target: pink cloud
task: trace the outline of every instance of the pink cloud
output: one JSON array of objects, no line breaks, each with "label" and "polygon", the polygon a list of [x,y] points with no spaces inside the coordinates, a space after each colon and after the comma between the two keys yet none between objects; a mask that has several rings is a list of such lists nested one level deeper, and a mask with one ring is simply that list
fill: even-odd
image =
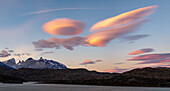
[{"label": "pink cloud", "polygon": [[82,63],[79,64],[81,65],[85,65],[89,64],[93,64],[96,63],[90,60],[86,60]]},{"label": "pink cloud", "polygon": [[137,9],[132,11],[126,12],[117,16],[106,19],[102,21],[100,21],[93,25],[90,30],[91,32],[94,31],[103,29],[111,27],[114,27],[129,23],[139,20],[140,20],[152,14],[153,12],[154,14],[154,12],[158,6],[156,5],[152,5],[154,6],[150,6]]},{"label": "pink cloud", "polygon": [[32,43],[35,47],[36,49],[39,48],[37,49],[42,48],[56,48],[56,49],[60,48],[60,46],[53,42],[46,40],[42,39],[37,41],[32,42]]},{"label": "pink cloud", "polygon": [[90,43],[89,44],[88,46],[94,46],[103,47],[112,40],[116,38],[126,34],[129,33],[133,32],[133,31],[137,30],[138,27],[143,23],[147,21],[148,20],[144,20],[140,21],[126,25],[119,27],[114,28],[106,29],[99,31],[96,32],[86,36],[86,42]]},{"label": "pink cloud", "polygon": [[112,40],[116,38],[125,34],[130,33],[134,31],[143,23],[147,21],[148,20],[144,20],[140,21],[130,24],[115,28],[108,29],[96,32],[91,34],[84,37],[79,37],[77,36],[69,38],[65,39],[67,38],[60,39],[55,37],[50,38],[47,40],[42,39],[38,41],[34,41],[33,44],[35,47],[36,48],[53,48],[60,49],[60,45],[61,46],[67,49],[72,50],[75,48],[73,47],[80,46],[92,46],[103,47]]},{"label": "pink cloud", "polygon": [[[114,39],[122,36],[129,33],[136,31],[139,26],[149,20],[140,20],[147,16],[153,13],[157,7],[158,6],[149,6],[147,7],[141,8],[133,11],[127,12],[115,17],[107,19],[96,24],[90,29],[94,30],[99,28],[100,29],[102,30],[98,31],[97,31],[90,34],[84,37],[77,37],[65,38],[61,39],[53,37],[54,38],[49,38],[48,40],[44,40],[34,41],[33,44],[35,47],[36,48],[53,48],[60,49],[61,46],[67,49],[72,50],[77,46],[89,46],[104,47],[108,43]],[[44,31],[50,34],[57,35],[66,35],[64,36],[71,35],[76,35],[82,33],[85,27],[85,25],[84,23],[80,21],[62,18],[45,23],[43,26]],[[110,25],[114,25],[118,27],[114,27]],[[103,26],[102,24],[107,24]],[[106,23],[104,22],[107,21]],[[122,26],[117,26],[120,25]]]},{"label": "pink cloud", "polygon": [[7,51],[3,50],[0,52],[0,57],[7,57],[11,55],[11,53],[10,55]]},{"label": "pink cloud", "polygon": [[130,54],[128,55],[133,55],[146,53],[154,51],[152,48],[146,48],[138,50],[128,53]]},{"label": "pink cloud", "polygon": [[61,46],[67,49],[72,50],[74,49],[74,47],[86,44],[84,40],[86,38],[76,36],[75,37],[67,38],[68,39],[64,38],[62,39],[54,37],[47,39],[49,40],[45,40],[43,39],[38,41],[34,41],[33,44],[35,47],[36,48],[54,48],[58,49],[62,47]]},{"label": "pink cloud", "polygon": [[43,28],[44,31],[50,34],[55,35],[62,35],[67,36],[81,34],[85,28],[86,24],[85,26],[85,23],[77,20],[75,20],[64,18],[58,18],[60,19],[53,20],[48,22],[44,24],[42,28]]},{"label": "pink cloud", "polygon": [[128,70],[129,69],[107,69],[109,70],[105,70],[104,72],[113,73],[121,73]]},{"label": "pink cloud", "polygon": [[94,64],[98,62],[102,62],[102,60],[96,60],[94,61],[90,60],[86,60],[83,62],[79,64],[81,65],[85,65],[90,64]]},{"label": "pink cloud", "polygon": [[137,64],[146,64],[159,63],[165,63],[170,62],[170,57],[166,57],[164,58],[153,60],[146,60],[139,63]]},{"label": "pink cloud", "polygon": [[102,62],[102,60],[96,60],[93,62]]},{"label": "pink cloud", "polygon": [[138,61],[149,60],[156,60],[165,58],[170,57],[170,53],[165,53],[161,54],[150,54],[137,56],[133,58],[127,60],[129,61],[133,61],[138,60]]},{"label": "pink cloud", "polygon": [[166,63],[170,62],[170,53],[163,53],[161,54],[150,54],[137,56],[127,60],[128,61],[139,61],[141,62],[137,64],[153,64]]}]

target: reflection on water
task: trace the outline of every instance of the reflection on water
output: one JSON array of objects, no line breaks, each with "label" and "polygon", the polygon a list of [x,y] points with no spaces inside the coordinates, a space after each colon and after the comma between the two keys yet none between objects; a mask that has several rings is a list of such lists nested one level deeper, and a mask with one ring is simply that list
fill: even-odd
[{"label": "reflection on water", "polygon": [[35,82],[28,82],[30,83],[18,84],[4,84],[0,83],[0,91],[170,91],[170,88],[162,88],[146,87],[124,87],[108,86],[97,86],[81,85],[70,85],[54,84],[32,84]]}]

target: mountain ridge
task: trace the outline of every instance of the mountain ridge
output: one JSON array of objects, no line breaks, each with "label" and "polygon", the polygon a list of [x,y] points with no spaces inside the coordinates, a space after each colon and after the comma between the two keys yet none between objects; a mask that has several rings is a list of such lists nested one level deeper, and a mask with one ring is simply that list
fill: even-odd
[{"label": "mountain ridge", "polygon": [[[25,81],[36,81],[39,83],[59,84],[72,84],[91,85],[98,85],[117,86],[134,86],[153,87],[170,87],[170,68],[162,67],[153,68],[149,67],[145,67],[147,68],[138,68],[130,70],[123,73],[103,73],[95,71],[89,71],[86,69],[81,69],[83,68],[77,69],[38,69],[24,68],[12,70],[5,70],[1,72],[0,71],[0,75],[3,75],[2,79],[5,77],[3,76],[12,77],[12,78],[15,77],[21,78]],[[15,82],[21,82],[20,78],[16,80],[13,81]],[[5,82],[11,82],[10,80],[6,79],[8,81],[2,80]],[[1,76],[0,78],[1,80]]]},{"label": "mountain ridge", "polygon": [[28,58],[28,59],[24,61],[19,61],[17,64],[14,58],[1,62],[8,66],[16,69],[25,68],[41,69],[67,69],[67,67],[63,64],[59,62],[52,60],[43,59],[41,56],[40,59],[36,60],[32,58]]}]

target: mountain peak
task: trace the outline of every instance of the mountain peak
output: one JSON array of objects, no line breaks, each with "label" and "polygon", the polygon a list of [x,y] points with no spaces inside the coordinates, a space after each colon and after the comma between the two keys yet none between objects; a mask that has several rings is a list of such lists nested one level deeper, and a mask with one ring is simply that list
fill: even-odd
[{"label": "mountain peak", "polygon": [[11,67],[17,64],[16,63],[16,62],[14,58],[12,58],[6,61],[3,61],[3,63]]},{"label": "mountain peak", "polygon": [[41,56],[39,60],[43,60],[43,58]]},{"label": "mountain peak", "polygon": [[33,60],[33,58],[29,58],[26,60]]}]

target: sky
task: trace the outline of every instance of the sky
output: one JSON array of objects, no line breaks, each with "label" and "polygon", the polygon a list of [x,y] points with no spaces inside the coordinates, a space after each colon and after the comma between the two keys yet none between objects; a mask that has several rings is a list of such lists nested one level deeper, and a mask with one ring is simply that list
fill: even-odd
[{"label": "sky", "polygon": [[43,58],[50,59],[60,62],[64,64],[69,68],[85,68],[89,70],[95,70],[101,72],[121,72],[136,68],[147,67],[170,67],[170,49],[168,45],[170,45],[170,31],[169,20],[170,12],[168,11],[170,8],[169,4],[170,2],[169,0],[137,0],[0,0],[0,43],[0,61],[4,61],[13,58],[15,58],[17,62],[20,60],[25,60],[30,57],[38,59],[42,56]]}]

